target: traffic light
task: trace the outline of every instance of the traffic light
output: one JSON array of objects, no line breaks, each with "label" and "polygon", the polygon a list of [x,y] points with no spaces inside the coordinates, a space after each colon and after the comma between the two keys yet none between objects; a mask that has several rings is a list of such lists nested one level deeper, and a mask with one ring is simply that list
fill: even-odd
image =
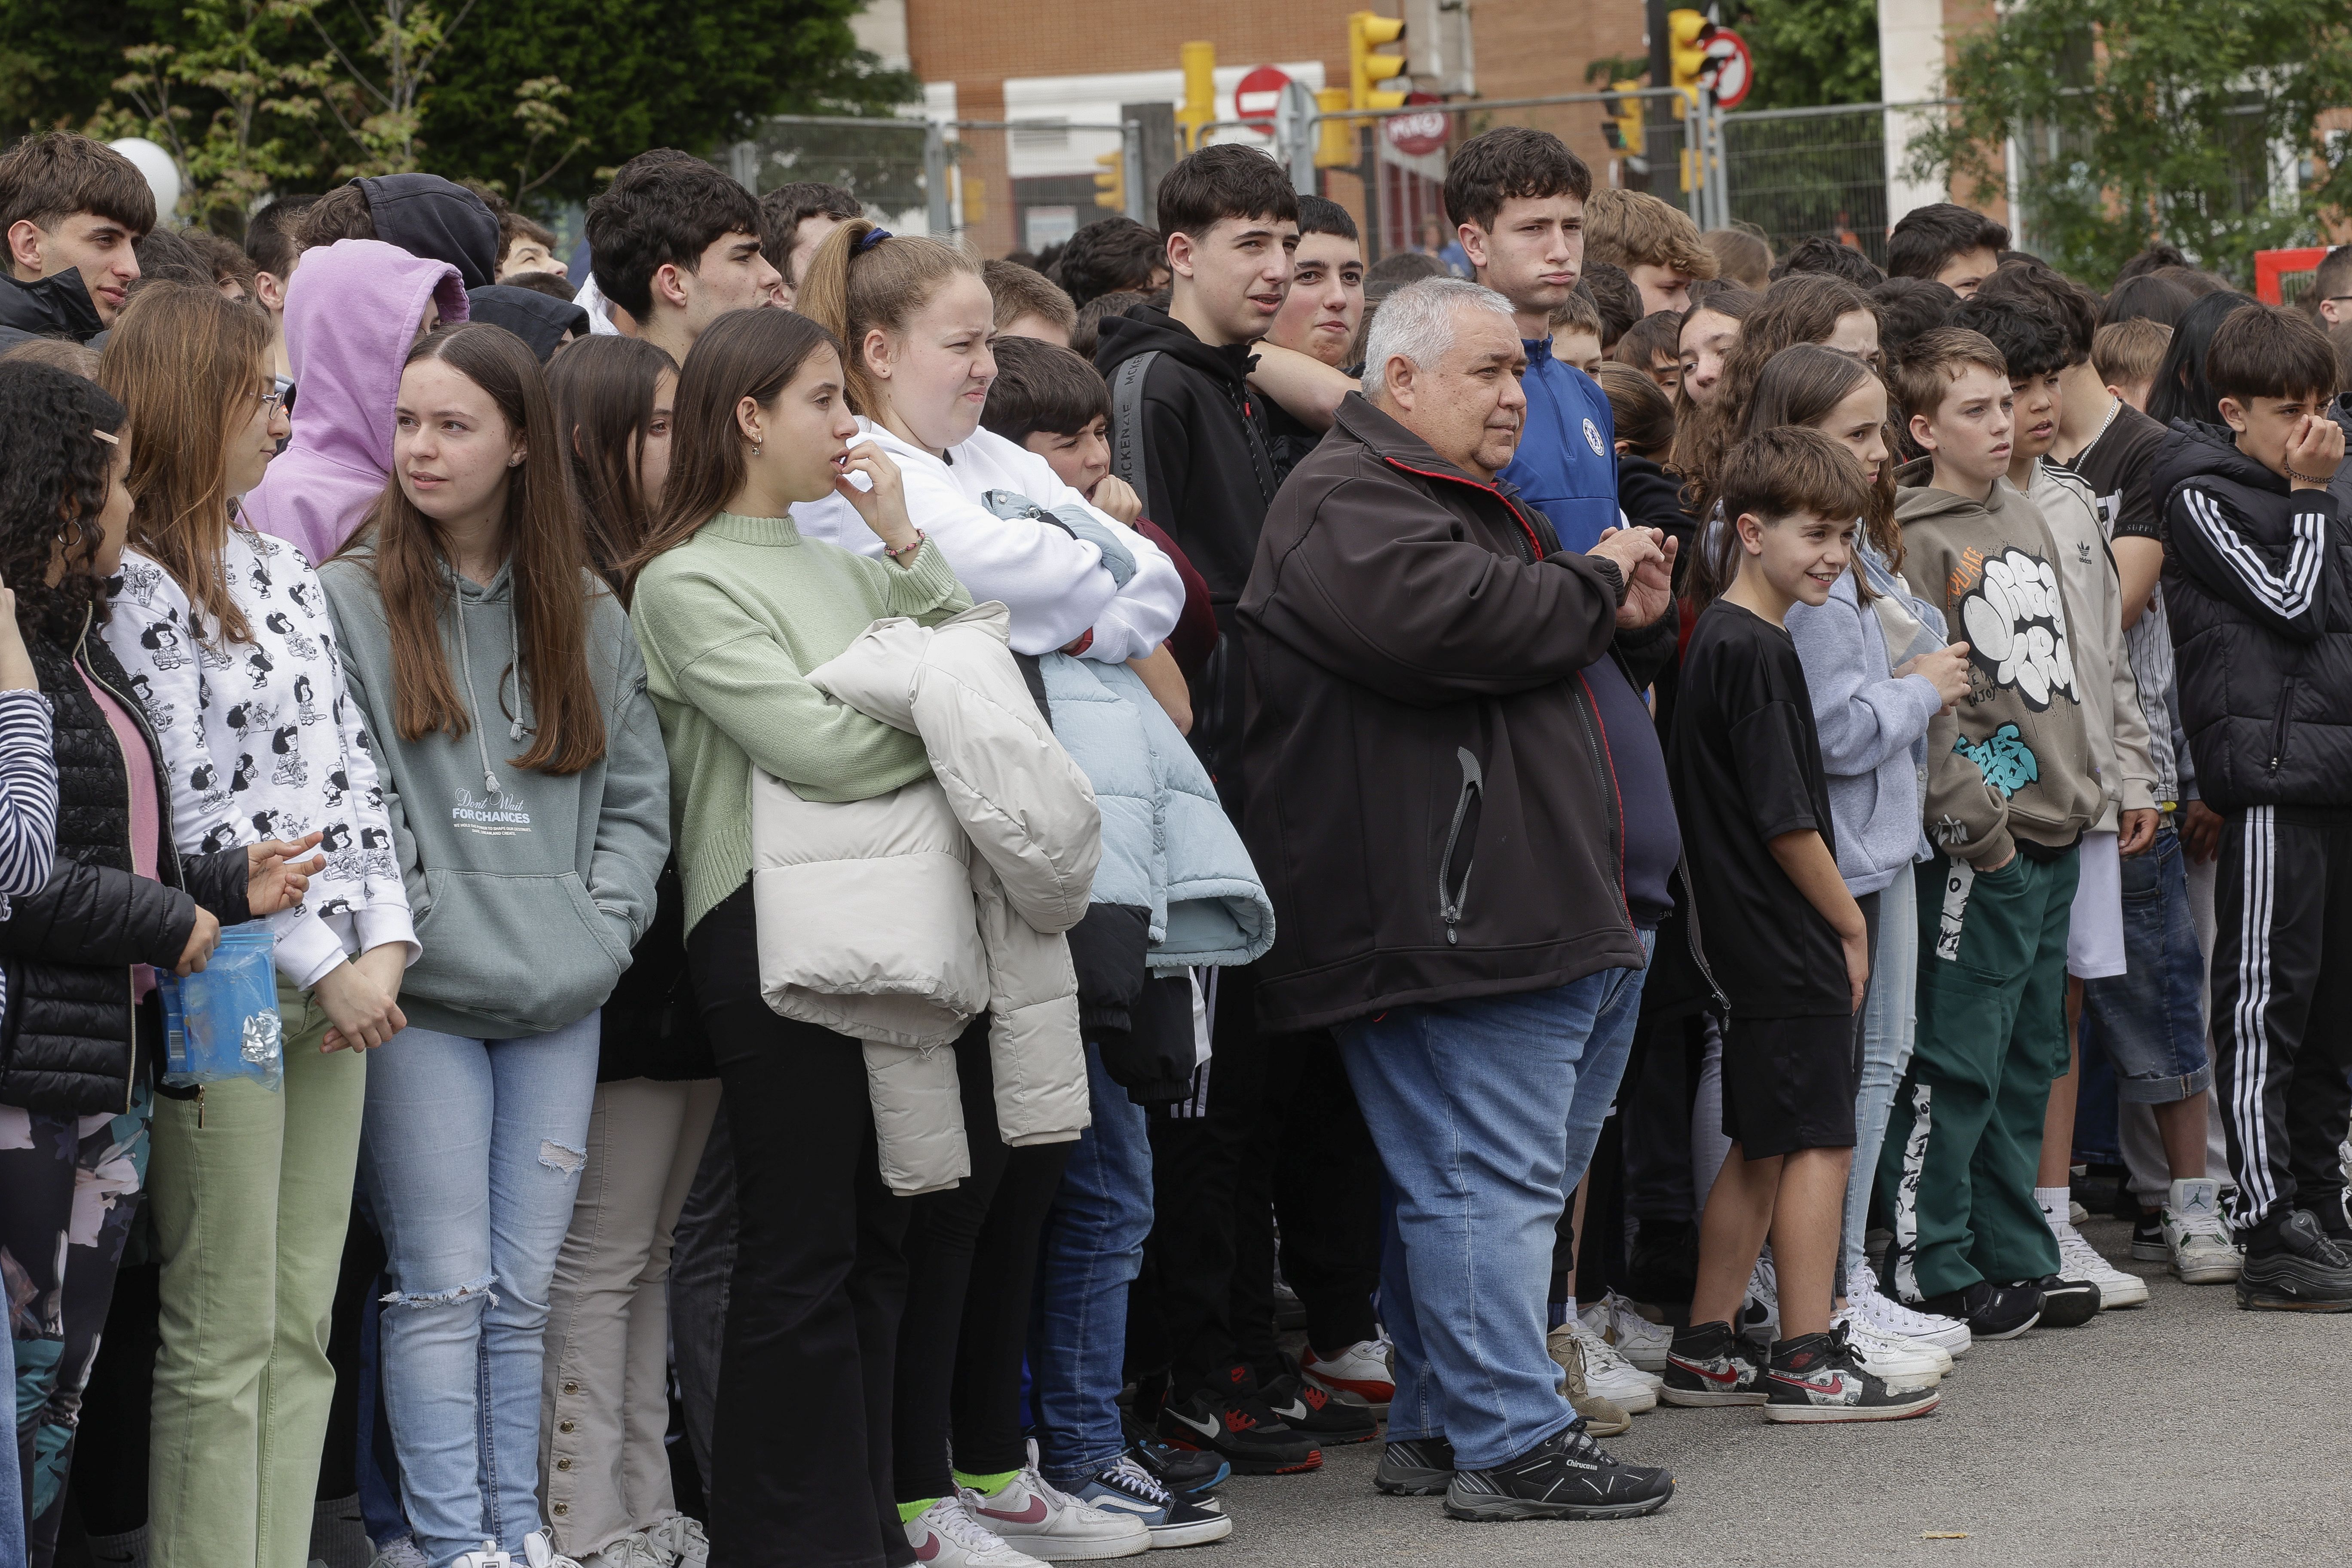
[{"label": "traffic light", "polygon": [[1408,66],[1402,54],[1383,54],[1376,51],[1402,38],[1406,24],[1400,18],[1381,16],[1370,11],[1358,11],[1349,15],[1349,77],[1350,108],[1358,110],[1383,110],[1403,106],[1407,94],[1401,90],[1381,90],[1374,85],[1405,74]]},{"label": "traffic light", "polygon": [[[1604,121],[1602,130],[1607,144],[1634,159],[1640,159],[1644,152],[1643,100],[1630,95],[1613,100],[1610,118]],[[1622,93],[1629,93],[1642,86],[1638,79],[1625,79],[1611,82],[1612,89]]]},{"label": "traffic light", "polygon": [[1097,206],[1121,213],[1126,210],[1126,171],[1124,151],[1112,151],[1097,156],[1097,169],[1093,177],[1097,191],[1094,200]]},{"label": "traffic light", "polygon": [[1215,119],[1214,98],[1215,46],[1213,42],[1196,41],[1182,44],[1180,54],[1184,84],[1184,99],[1174,115],[1186,150],[1196,150],[1202,127]]},{"label": "traffic light", "polygon": [[1710,63],[1705,44],[1714,26],[1699,10],[1677,9],[1668,13],[1671,85],[1679,89],[1685,97],[1677,100],[1677,112],[1686,115],[1696,101],[1701,78]]},{"label": "traffic light", "polygon": [[984,221],[986,211],[985,183],[979,178],[966,174],[960,180],[962,223],[965,227],[975,226]]},{"label": "traffic light", "polygon": [[1315,92],[1321,117],[1318,124],[1318,142],[1314,161],[1317,167],[1352,167],[1359,159],[1351,121],[1339,116],[1350,107],[1349,89],[1342,88],[1322,88]]}]

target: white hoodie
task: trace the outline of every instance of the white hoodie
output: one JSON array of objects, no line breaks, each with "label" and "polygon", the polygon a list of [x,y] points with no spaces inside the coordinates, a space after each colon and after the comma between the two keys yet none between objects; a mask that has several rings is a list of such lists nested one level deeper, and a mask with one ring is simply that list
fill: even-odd
[{"label": "white hoodie", "polygon": [[[1011,647],[1021,654],[1056,652],[1091,630],[1095,637],[1081,657],[1118,664],[1150,654],[1173,630],[1183,606],[1183,584],[1171,559],[1148,539],[1094,508],[1040,457],[983,428],[938,458],[861,416],[861,439],[872,439],[901,469],[909,517],[943,555],[976,604],[1001,600],[1011,611]],[[1125,584],[1117,583],[1098,547],[1047,520],[998,516],[982,500],[991,490],[1017,494],[1048,511],[1074,506],[1116,533],[1136,563]],[[881,554],[882,543],[845,499],[836,496],[792,508],[800,534],[871,557]]]}]

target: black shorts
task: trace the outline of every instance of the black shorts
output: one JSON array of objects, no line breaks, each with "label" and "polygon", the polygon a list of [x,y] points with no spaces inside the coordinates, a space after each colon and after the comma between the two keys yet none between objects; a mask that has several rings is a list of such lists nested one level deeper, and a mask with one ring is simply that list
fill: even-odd
[{"label": "black shorts", "polygon": [[1818,1148],[1852,1148],[1855,1142],[1854,1110],[1861,1068],[1861,1033],[1857,1016],[1731,1019],[1726,1031],[1721,1058],[1722,1131],[1740,1145],[1746,1159],[1756,1160]]}]

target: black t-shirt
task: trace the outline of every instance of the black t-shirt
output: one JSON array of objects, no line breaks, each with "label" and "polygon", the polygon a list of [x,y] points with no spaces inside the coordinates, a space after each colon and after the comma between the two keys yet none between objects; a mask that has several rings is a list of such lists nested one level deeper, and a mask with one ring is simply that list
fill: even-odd
[{"label": "black t-shirt", "polygon": [[2119,406],[2107,428],[2066,467],[2091,485],[2101,521],[2112,538],[2142,537],[2166,542],[2161,505],[2152,490],[2151,471],[2155,456],[2167,432],[2160,423],[2126,404]]},{"label": "black t-shirt", "polygon": [[1811,699],[1799,657],[1788,634],[1738,605],[1718,599],[1700,616],[1684,656],[1668,764],[1709,966],[1727,994],[1734,1017],[1846,1016],[1852,1006],[1843,946],[1835,931],[1787,876],[1770,852],[1769,840],[1787,833],[1815,829],[1834,856],[1832,820]]}]

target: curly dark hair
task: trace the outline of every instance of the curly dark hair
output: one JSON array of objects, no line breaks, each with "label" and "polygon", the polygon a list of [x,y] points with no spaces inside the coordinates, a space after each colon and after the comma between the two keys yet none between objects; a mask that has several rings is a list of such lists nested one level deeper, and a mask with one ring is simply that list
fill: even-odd
[{"label": "curly dark hair", "polygon": [[[121,405],[92,382],[48,365],[16,360],[0,364],[0,426],[12,432],[10,460],[0,466],[0,577],[15,588],[24,633],[59,644],[73,640],[88,611],[103,620],[103,585],[93,572],[100,540],[93,521],[76,530],[68,520],[93,519],[107,504],[118,447],[92,433],[119,434],[126,417]],[[68,538],[67,573],[56,587],[45,584],[56,541]]]}]

